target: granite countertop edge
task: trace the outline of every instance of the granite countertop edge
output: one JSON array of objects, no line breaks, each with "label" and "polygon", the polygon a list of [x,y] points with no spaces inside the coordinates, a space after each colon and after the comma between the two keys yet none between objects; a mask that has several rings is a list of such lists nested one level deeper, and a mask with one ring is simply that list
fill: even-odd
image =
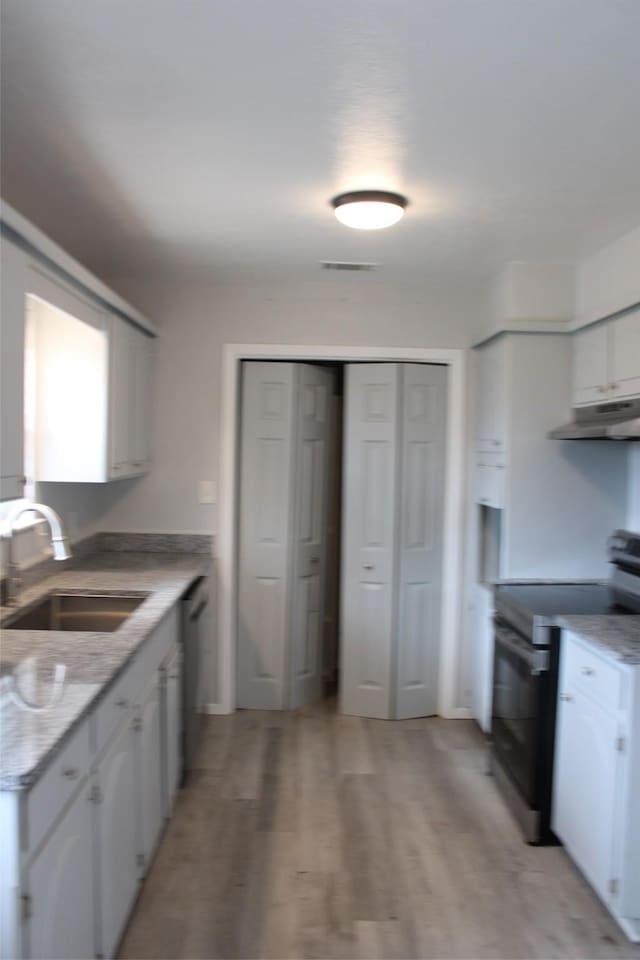
[{"label": "granite countertop edge", "polygon": [[556,623],[562,628],[570,631],[599,649],[612,656],[618,661],[628,665],[640,665],[640,615],[613,615],[561,615],[556,618]]},{"label": "granite countertop edge", "polygon": [[[21,651],[24,658],[34,654],[33,645],[41,644],[35,653],[52,661],[66,659],[56,654],[56,643],[69,646],[75,643],[81,656],[75,670],[64,710],[33,715],[14,707],[9,707],[13,717],[28,731],[27,717],[41,718],[44,725],[51,723],[46,745],[40,749],[28,740],[34,736],[31,732],[19,732],[12,738],[11,728],[5,740],[6,729],[11,727],[3,715],[0,766],[0,792],[26,791],[35,784],[89,714],[94,711],[165,616],[199,577],[207,575],[213,558],[203,554],[166,555],[118,552],[91,557],[83,565],[46,578],[24,591],[19,606],[0,608],[0,625],[2,632],[1,656],[10,660],[21,656],[10,651]],[[95,592],[145,594],[143,602],[116,631],[111,633],[14,630],[2,624],[11,616],[32,606],[55,589],[81,595]],[[101,669],[99,659],[89,666],[94,653],[108,651],[105,668]],[[14,759],[22,750],[34,759],[21,763]]]}]

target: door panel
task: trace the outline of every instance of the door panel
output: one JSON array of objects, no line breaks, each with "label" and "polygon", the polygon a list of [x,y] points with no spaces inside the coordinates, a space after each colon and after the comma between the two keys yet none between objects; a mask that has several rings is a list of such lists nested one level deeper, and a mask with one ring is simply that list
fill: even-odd
[{"label": "door panel", "polygon": [[559,701],[554,774],[552,826],[572,857],[606,903],[610,897],[610,881],[613,875],[613,847],[617,764],[619,755],[614,746],[618,729],[615,714],[610,714],[576,688],[566,686],[566,658],[563,659],[560,683],[560,691],[570,698]]},{"label": "door panel", "polygon": [[437,710],[437,681],[440,643],[443,503],[445,451],[446,367],[433,365],[403,364],[401,368],[401,396],[400,485],[401,517],[399,551],[396,718],[404,718],[434,714]]},{"label": "door panel", "polygon": [[295,480],[295,500],[293,534],[291,661],[290,706],[295,709],[320,697],[322,687],[322,647],[327,548],[327,501],[331,428],[329,399],[332,394],[334,375],[330,369],[297,363],[298,401],[296,405]]},{"label": "door panel", "polygon": [[136,770],[132,733],[129,723],[125,722],[105,758],[101,761],[98,771],[98,780],[102,794],[102,802],[96,807],[98,824],[100,858],[99,871],[101,934],[101,952],[104,957],[113,956],[138,888],[136,794],[135,786]]},{"label": "door panel", "polygon": [[394,537],[396,522],[397,389],[399,371],[398,364],[356,364],[347,366],[344,451],[343,522],[343,601],[341,621],[342,663],[341,690],[342,708],[346,713],[383,718],[391,717],[391,675],[393,604]]},{"label": "door panel", "polygon": [[136,766],[138,771],[139,781],[138,797],[139,803],[138,815],[139,819],[138,834],[144,860],[143,872],[149,868],[158,840],[163,821],[162,764],[160,710],[160,693],[157,675],[148,691],[141,712],[141,728],[138,732]]},{"label": "door panel", "polygon": [[91,805],[89,801],[89,784],[80,790],[76,799],[41,851],[25,872],[26,887],[32,899],[32,915],[28,924],[28,956],[34,960],[63,960],[67,958],[89,958],[95,955],[94,902],[94,865],[93,861]]},{"label": "door panel", "polygon": [[238,598],[238,662],[237,703],[240,708],[282,709],[286,706],[285,659],[289,633],[289,546],[291,523],[294,387],[295,365],[290,363],[259,362],[243,364],[241,431],[240,530]]}]

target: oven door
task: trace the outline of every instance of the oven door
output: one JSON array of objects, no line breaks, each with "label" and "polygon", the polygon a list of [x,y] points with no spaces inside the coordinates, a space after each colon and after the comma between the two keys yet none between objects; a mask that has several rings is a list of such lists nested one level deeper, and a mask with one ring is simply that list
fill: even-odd
[{"label": "oven door", "polygon": [[492,716],[492,745],[495,758],[530,809],[539,809],[540,799],[541,730],[547,699],[549,659],[549,650],[532,645],[500,618],[496,616],[494,630],[495,647]]}]

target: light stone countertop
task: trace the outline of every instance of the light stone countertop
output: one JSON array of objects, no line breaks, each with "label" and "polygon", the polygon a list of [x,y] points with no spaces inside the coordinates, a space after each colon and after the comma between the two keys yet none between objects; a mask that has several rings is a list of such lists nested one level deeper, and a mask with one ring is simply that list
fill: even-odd
[{"label": "light stone countertop", "polygon": [[640,664],[640,615],[602,615],[598,616],[578,615],[563,615],[556,618],[557,624],[596,646],[604,652],[611,654],[617,659],[625,663],[633,665]]},{"label": "light stone countertop", "polygon": [[[21,790],[32,786],[80,722],[105,694],[152,631],[198,577],[208,573],[211,558],[205,555],[146,553],[104,552],[83,560],[81,565],[50,576],[22,592],[19,607],[0,607],[0,672],[4,672],[27,657],[37,657],[38,675],[41,679],[39,696],[45,697],[55,663],[65,663],[67,670],[63,697],[57,705],[41,713],[33,713],[20,708],[4,695],[0,704],[0,790]],[[116,631],[105,633],[58,631],[13,630],[1,625],[9,616],[27,609],[53,590],[78,594],[105,593],[149,594]]]}]

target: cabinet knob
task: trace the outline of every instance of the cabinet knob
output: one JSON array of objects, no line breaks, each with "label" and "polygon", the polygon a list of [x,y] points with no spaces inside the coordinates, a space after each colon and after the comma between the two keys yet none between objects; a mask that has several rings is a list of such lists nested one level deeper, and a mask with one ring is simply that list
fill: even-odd
[{"label": "cabinet knob", "polygon": [[566,702],[570,702],[574,699],[572,695],[567,693],[561,693],[559,696],[559,700]]},{"label": "cabinet knob", "polygon": [[599,386],[597,389],[597,391],[601,394],[605,394],[607,391],[607,387],[603,386]]},{"label": "cabinet knob", "polygon": [[609,383],[609,388],[611,391],[615,391],[619,389],[619,385],[616,383],[611,383],[610,385]]},{"label": "cabinet knob", "polygon": [[595,672],[593,668],[587,666],[583,666],[580,671],[583,676],[593,676]]},{"label": "cabinet knob", "polygon": [[66,779],[72,781],[78,778],[79,772],[77,768],[67,768],[62,770],[62,776]]},{"label": "cabinet knob", "polygon": [[370,571],[375,569],[375,565],[371,563],[367,563],[363,564],[363,569],[369,571]]},{"label": "cabinet knob", "polygon": [[125,698],[120,698],[114,702],[117,708],[124,709],[128,708],[129,704],[129,700]]}]

